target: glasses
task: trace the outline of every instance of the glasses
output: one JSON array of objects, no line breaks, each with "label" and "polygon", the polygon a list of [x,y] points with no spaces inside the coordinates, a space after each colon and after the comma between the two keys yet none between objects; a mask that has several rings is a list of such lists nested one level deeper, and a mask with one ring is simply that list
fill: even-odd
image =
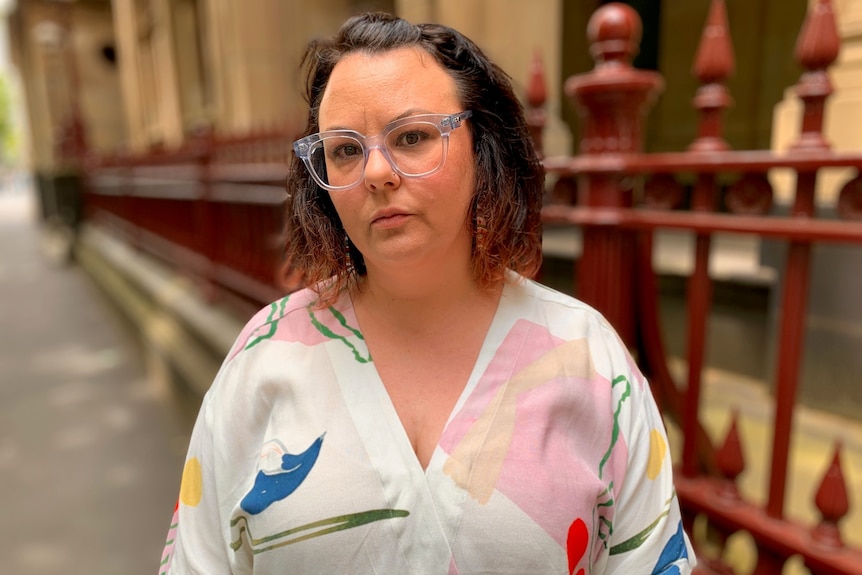
[{"label": "glasses", "polygon": [[473,112],[468,110],[455,114],[424,114],[407,117],[391,122],[377,136],[367,136],[352,130],[334,130],[315,133],[294,142],[295,153],[301,158],[316,182],[328,191],[337,191],[354,187],[362,181],[371,150],[378,149],[400,176],[415,178],[427,176],[440,170],[445,161],[450,132],[461,125]]}]

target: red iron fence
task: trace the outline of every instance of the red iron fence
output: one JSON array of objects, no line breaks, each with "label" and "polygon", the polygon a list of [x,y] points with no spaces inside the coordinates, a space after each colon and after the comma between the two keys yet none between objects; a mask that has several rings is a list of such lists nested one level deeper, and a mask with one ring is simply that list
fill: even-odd
[{"label": "red iron fence", "polygon": [[[693,102],[699,114],[698,134],[687,150],[677,153],[643,154],[641,130],[646,113],[664,83],[659,73],[634,69],[631,64],[640,36],[640,22],[635,11],[622,4],[604,5],[592,17],[587,31],[595,61],[594,71],[567,79],[564,90],[583,119],[579,156],[544,158],[548,173],[558,176],[551,201],[543,210],[544,222],[577,226],[582,230],[583,253],[577,265],[577,296],[601,310],[638,354],[638,361],[650,377],[662,410],[680,425],[684,438],[676,486],[690,534],[699,515],[706,517],[718,554],[700,545],[701,573],[733,573],[720,551],[729,536],[742,530],[751,535],[757,548],[756,574],[779,574],[790,557],[801,556],[813,574],[862,573],[862,551],[844,546],[837,524],[850,510],[838,445],[814,500],[823,520],[811,527],[785,518],[785,493],[788,480],[788,460],[803,348],[813,245],[830,242],[862,244],[862,177],[858,173],[843,186],[838,202],[839,219],[818,218],[814,188],[824,167],[862,168],[862,154],[832,152],[822,133],[824,103],[832,91],[827,69],[837,58],[840,42],[830,1],[818,0],[809,13],[797,42],[796,58],[805,70],[795,89],[804,109],[800,136],[788,152],[780,154],[768,150],[732,151],[722,137],[722,113],[731,100],[724,82],[735,65],[723,0],[714,0],[693,67],[701,84]],[[712,242],[716,234],[750,234],[787,243],[774,387],[775,415],[768,498],[764,507],[742,497],[734,481],[745,468],[735,415],[725,442],[715,449],[701,426],[700,402],[712,284],[709,272]],[[654,232],[680,229],[695,235],[694,268],[687,285],[687,378],[681,386],[674,381],[667,366],[657,306],[658,294],[652,261]],[[772,187],[766,174],[773,170],[792,171],[796,176],[795,194],[787,217],[772,214]],[[533,78],[528,102],[535,108],[543,104],[541,82]],[[695,181],[688,198],[682,181]],[[719,178],[734,182],[722,193]]]},{"label": "red iron fence", "polygon": [[[687,150],[676,153],[643,153],[641,129],[651,103],[663,86],[660,73],[633,69],[631,60],[641,33],[637,13],[622,4],[607,4],[594,14],[588,33],[596,63],[594,71],[567,79],[565,90],[583,119],[579,155],[543,158],[547,170],[557,181],[542,216],[549,225],[575,226],[581,230],[584,248],[576,267],[578,296],[602,311],[636,352],[665,414],[680,425],[684,439],[676,485],[690,534],[698,517],[706,517],[713,543],[721,548],[728,537],[742,530],[750,534],[757,547],[757,575],[778,574],[791,556],[801,556],[813,574],[862,574],[862,551],[844,545],[837,525],[850,509],[838,447],[814,499],[823,519],[815,526],[803,525],[784,517],[788,459],[804,340],[813,246],[825,243],[862,244],[862,175],[856,175],[841,189],[837,219],[819,218],[814,199],[817,177],[825,167],[862,168],[862,153],[832,152],[822,134],[823,106],[831,91],[827,70],[837,57],[839,41],[829,0],[817,0],[797,41],[797,59],[805,70],[796,89],[804,108],[801,132],[794,147],[783,155],[766,150],[732,151],[722,137],[722,115],[731,100],[724,82],[734,66],[723,0],[714,0],[694,68],[702,84],[694,99],[700,116],[698,134]],[[142,250],[162,258],[200,282],[207,297],[236,303],[249,312],[299,285],[282,262],[280,207],[293,133],[287,130],[240,139],[196,138],[180,150],[88,160],[85,171],[85,217]],[[712,284],[709,272],[712,242],[717,234],[747,234],[787,243],[774,386],[775,417],[768,499],[764,506],[745,499],[734,484],[745,468],[735,416],[724,444],[715,448],[701,425],[700,402]],[[687,376],[679,385],[668,370],[657,305],[658,288],[652,262],[654,234],[661,230],[683,230],[695,235],[694,270],[688,279]],[[796,174],[795,194],[788,216],[774,215],[768,171],[786,170]],[[536,67],[528,84],[528,118],[540,143],[545,93],[541,67]],[[733,573],[720,554],[699,547],[700,573]],[[695,182],[689,195],[682,182]],[[734,181],[725,191],[719,183]]]},{"label": "red iron fence", "polygon": [[207,133],[191,140],[181,149],[152,152],[144,155],[93,158],[86,163],[84,183],[85,217],[91,222],[110,231],[133,246],[165,261],[199,283],[209,301],[220,300],[246,313],[280,297],[299,285],[283,262],[281,206],[285,198],[284,184],[294,131],[276,131],[237,138],[217,138]]}]

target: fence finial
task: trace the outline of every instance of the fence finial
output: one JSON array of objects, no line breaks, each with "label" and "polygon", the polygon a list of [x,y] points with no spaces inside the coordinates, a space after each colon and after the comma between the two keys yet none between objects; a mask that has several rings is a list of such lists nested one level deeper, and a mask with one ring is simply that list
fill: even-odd
[{"label": "fence finial", "polygon": [[642,33],[642,26],[640,18],[635,10],[627,5],[620,3],[609,3],[596,11],[588,22],[587,35],[591,54],[596,63],[596,68],[613,67],[621,65],[630,66],[633,58],[638,52]]},{"label": "fence finial", "polygon": [[727,22],[726,6],[724,0],[712,0],[709,13],[700,41],[694,64],[693,71],[698,79],[705,84],[725,81],[735,70],[735,59]]},{"label": "fence finial", "polygon": [[739,494],[735,479],[745,470],[745,462],[738,427],[738,420],[739,416],[738,409],[734,409],[731,418],[731,424],[723,444],[716,454],[716,462],[726,481],[722,487],[721,494],[731,499],[739,499]]},{"label": "fence finial", "polygon": [[848,512],[849,506],[846,484],[841,467],[840,458],[841,442],[836,442],[833,459],[824,476],[815,498],[815,503],[822,516],[822,521],[814,529],[812,533],[814,538],[823,544],[836,547],[842,546],[841,537],[837,524]]},{"label": "fence finial", "polygon": [[833,90],[827,71],[828,67],[837,59],[840,49],[840,35],[838,34],[834,11],[830,0],[817,0],[807,15],[798,39],[795,51],[796,60],[806,69],[795,89],[804,106],[801,133],[798,140],[791,148],[797,150],[812,150],[829,149],[830,145],[823,136],[822,129],[825,101]]},{"label": "fence finial", "polygon": [[838,34],[834,11],[830,0],[817,0],[805,20],[795,48],[795,56],[798,62],[809,71],[819,70],[827,68],[837,59],[840,49],[840,35]]},{"label": "fence finial", "polygon": [[599,8],[590,19],[587,30],[591,53],[596,63],[593,71],[568,78],[565,84],[565,93],[573,102],[584,122],[580,146],[581,153],[631,153],[641,151],[643,118],[657,93],[663,88],[663,79],[657,72],[632,68],[631,61],[638,49],[641,33],[640,18],[634,9],[622,3],[610,3]]},{"label": "fence finial", "polygon": [[698,90],[693,103],[700,114],[698,137],[688,148],[692,151],[720,151],[730,148],[722,136],[722,112],[733,103],[724,82],[733,73],[735,66],[734,54],[728,29],[725,4],[724,0],[713,0],[706,25],[703,31],[692,71],[702,84]]}]

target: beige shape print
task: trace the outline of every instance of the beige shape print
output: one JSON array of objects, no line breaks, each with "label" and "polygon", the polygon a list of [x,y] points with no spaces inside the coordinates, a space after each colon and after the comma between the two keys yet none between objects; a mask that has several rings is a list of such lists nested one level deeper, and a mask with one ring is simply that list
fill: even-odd
[{"label": "beige shape print", "polygon": [[469,495],[483,505],[487,503],[492,495],[513,437],[518,396],[557,377],[591,379],[595,373],[586,339],[577,339],[565,343],[553,349],[515,374],[497,390],[496,394],[477,420],[452,452],[444,465],[443,470],[458,486],[468,491]]}]

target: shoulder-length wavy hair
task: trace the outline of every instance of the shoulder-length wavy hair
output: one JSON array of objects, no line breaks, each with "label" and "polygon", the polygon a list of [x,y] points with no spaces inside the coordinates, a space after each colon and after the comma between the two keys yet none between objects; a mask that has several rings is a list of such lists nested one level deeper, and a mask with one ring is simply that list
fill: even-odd
[{"label": "shoulder-length wavy hair", "polygon": [[[389,14],[376,12],[356,16],[348,20],[332,39],[311,41],[302,62],[306,77],[305,97],[310,105],[305,136],[319,131],[319,108],[321,99],[335,65],[346,55],[355,52],[380,53],[398,48],[416,46],[430,54],[454,79],[463,108],[474,112],[466,124],[472,133],[476,178],[476,187],[468,220],[472,224],[473,240],[472,258],[474,278],[479,286],[489,288],[505,281],[507,268],[529,277],[534,276],[541,264],[541,227],[540,212],[544,188],[544,170],[538,158],[527,127],[523,107],[514,93],[509,77],[482,52],[476,44],[452,28],[435,24],[415,25]],[[286,256],[288,261],[318,293],[320,305],[329,305],[365,271],[363,256],[348,239],[327,191],[317,185],[299,158],[294,155],[287,184],[286,225]]]}]

